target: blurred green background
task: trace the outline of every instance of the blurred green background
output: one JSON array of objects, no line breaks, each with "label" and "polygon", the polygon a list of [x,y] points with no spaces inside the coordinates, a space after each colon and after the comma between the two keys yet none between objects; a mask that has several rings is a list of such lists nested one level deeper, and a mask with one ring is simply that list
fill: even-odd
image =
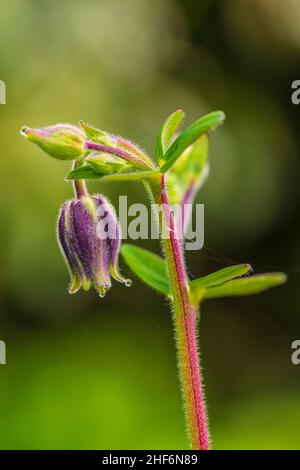
[{"label": "blurred green background", "polygon": [[[93,292],[67,295],[69,277],[55,240],[55,225],[59,206],[72,195],[71,186],[63,181],[70,164],[49,159],[37,148],[23,140],[18,132],[22,125],[39,127],[60,122],[78,122],[79,118],[140,143],[149,153],[153,153],[156,134],[167,114],[180,107],[186,111],[189,121],[215,109],[223,109],[228,117],[224,125],[211,138],[211,174],[197,201],[205,203],[205,248],[187,255],[191,274],[197,276],[236,262],[252,262],[256,273],[278,269],[288,272],[289,283],[257,297],[211,301],[204,306],[201,327],[201,348],[212,439],[214,449],[259,449],[300,448],[299,407],[300,366],[291,365],[291,342],[300,337],[299,280],[300,265],[299,188],[299,109],[291,103],[291,81],[300,78],[300,3],[296,0],[150,0],[12,0],[1,3],[0,28],[0,77],[7,85],[7,105],[0,106],[1,190],[0,338],[7,343],[7,365],[0,366],[0,449],[90,449],[171,449],[187,447],[169,310],[163,300],[135,279],[131,289],[116,285],[103,301]],[[130,184],[100,186],[93,183],[90,188],[104,193],[117,203],[119,194],[127,194],[131,202],[147,201],[141,188]],[[158,251],[158,243],[142,241],[139,245]],[[129,274],[122,261],[122,271]]]}]

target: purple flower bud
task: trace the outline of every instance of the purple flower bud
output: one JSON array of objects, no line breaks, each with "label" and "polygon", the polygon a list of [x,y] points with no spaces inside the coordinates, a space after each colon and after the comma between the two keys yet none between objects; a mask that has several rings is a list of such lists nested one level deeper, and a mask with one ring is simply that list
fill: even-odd
[{"label": "purple flower bud", "polygon": [[41,149],[53,157],[62,160],[70,160],[75,159],[83,154],[85,142],[85,135],[81,129],[75,126],[68,124],[57,124],[55,125],[39,129],[24,127],[21,130],[21,134],[32,142],[37,144]]},{"label": "purple flower bud", "polygon": [[114,210],[101,194],[93,196],[83,196],[76,200],[67,201],[62,207],[60,213],[58,221],[58,241],[71,272],[72,279],[69,291],[71,294],[77,292],[81,286],[87,291],[92,283],[102,298],[111,285],[111,276],[120,282],[128,286],[131,285],[131,281],[122,277],[118,268],[118,257],[121,239],[119,226],[117,220]]}]

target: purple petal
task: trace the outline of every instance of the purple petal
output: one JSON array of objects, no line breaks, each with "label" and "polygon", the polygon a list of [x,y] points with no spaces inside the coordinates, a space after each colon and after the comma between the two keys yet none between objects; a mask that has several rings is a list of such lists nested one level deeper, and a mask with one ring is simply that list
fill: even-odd
[{"label": "purple petal", "polygon": [[[70,234],[68,230],[68,226],[67,217],[69,218],[70,208],[71,202],[69,201],[64,203],[61,209],[58,220],[57,232],[58,242],[61,249],[63,255],[68,265],[70,270],[71,276],[73,276],[73,289],[71,286],[71,291],[74,292],[80,288],[82,279],[80,268],[70,239]],[[77,286],[75,289],[75,285]]]},{"label": "purple petal", "polygon": [[92,197],[96,201],[98,219],[102,234],[106,228],[107,240],[107,248],[109,251],[109,271],[112,276],[118,281],[123,283],[130,284],[130,280],[126,279],[120,274],[118,266],[118,260],[121,242],[121,238],[119,225],[117,219],[115,212],[112,206],[100,195],[96,195]]},{"label": "purple petal", "polygon": [[98,221],[97,217],[95,201],[91,198],[83,197],[76,201],[72,205],[72,228],[76,245],[76,253],[77,253],[87,277],[95,282],[98,286],[110,286],[109,266],[110,256],[108,242],[108,240],[100,240],[97,235],[97,225]]}]

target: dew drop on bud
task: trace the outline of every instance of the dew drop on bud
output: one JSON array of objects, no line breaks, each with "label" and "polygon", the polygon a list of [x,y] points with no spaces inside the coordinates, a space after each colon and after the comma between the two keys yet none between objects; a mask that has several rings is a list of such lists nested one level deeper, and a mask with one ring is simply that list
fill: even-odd
[{"label": "dew drop on bud", "polygon": [[22,136],[26,136],[27,134],[27,130],[28,132],[29,128],[28,126],[23,126],[20,131],[20,132]]},{"label": "dew drop on bud", "polygon": [[125,286],[130,287],[132,284],[132,280],[131,279],[127,279],[125,282]]}]

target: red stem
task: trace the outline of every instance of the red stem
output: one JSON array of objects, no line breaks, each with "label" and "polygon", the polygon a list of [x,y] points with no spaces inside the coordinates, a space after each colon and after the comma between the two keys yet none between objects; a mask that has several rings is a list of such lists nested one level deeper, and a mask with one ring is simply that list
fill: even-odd
[{"label": "red stem", "polygon": [[[88,193],[85,180],[73,180],[73,187],[74,193],[77,199],[88,195]],[[81,166],[82,164],[82,162],[77,160],[74,160],[72,168],[73,170]]]},{"label": "red stem", "polygon": [[189,300],[187,284],[187,277],[183,257],[183,251],[175,231],[174,221],[172,215],[166,190],[164,176],[161,177],[161,191],[159,195],[158,188],[154,188],[154,196],[156,200],[163,204],[164,212],[164,220],[160,221],[161,225],[166,224],[169,234],[169,238],[163,235],[163,241],[173,297],[174,311],[174,319],[180,372],[183,388],[183,394],[187,423],[193,449],[205,450],[209,450],[209,440],[204,399],[201,382],[201,375],[197,345],[195,318],[196,318],[195,311]]}]

